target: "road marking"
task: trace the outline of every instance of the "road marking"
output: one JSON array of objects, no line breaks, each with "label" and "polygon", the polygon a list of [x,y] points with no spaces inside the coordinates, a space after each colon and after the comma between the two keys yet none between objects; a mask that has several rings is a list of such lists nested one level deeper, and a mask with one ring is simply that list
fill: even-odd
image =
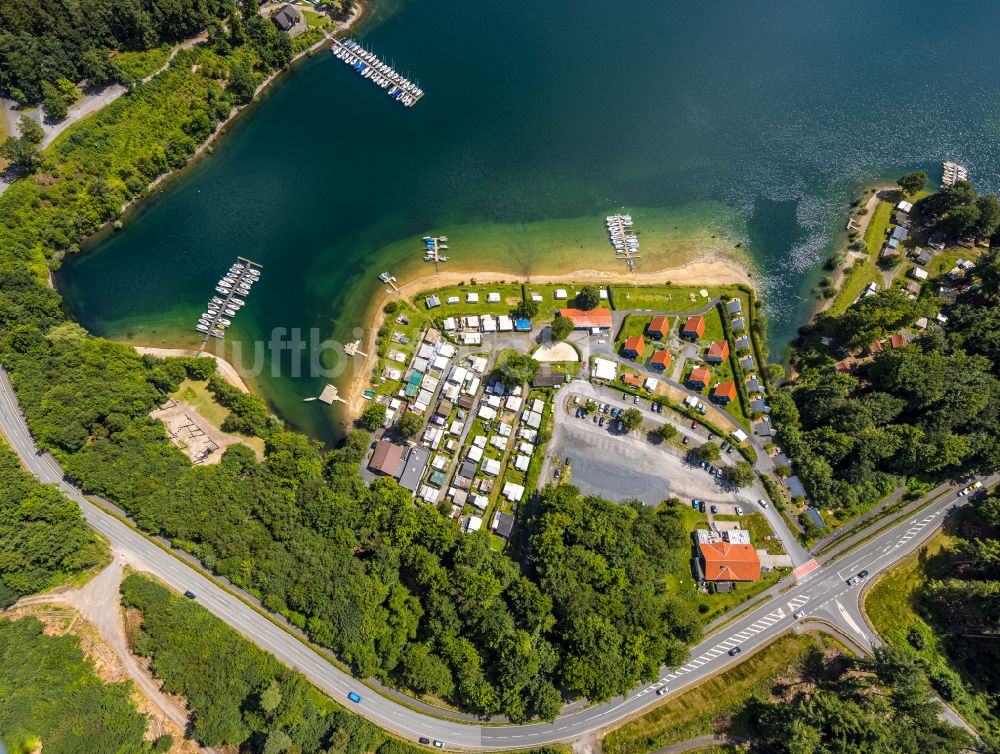
[{"label": "road marking", "polygon": [[795,569],[792,575],[797,581],[801,581],[809,574],[816,570],[820,567],[818,563],[815,559],[811,559],[811,560]]}]

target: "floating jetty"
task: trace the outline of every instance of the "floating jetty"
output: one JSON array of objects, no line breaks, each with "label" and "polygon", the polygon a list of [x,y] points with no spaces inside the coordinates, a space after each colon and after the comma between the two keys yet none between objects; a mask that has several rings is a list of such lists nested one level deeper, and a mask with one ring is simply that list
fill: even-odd
[{"label": "floating jetty", "polygon": [[303,398],[303,402],[319,401],[328,405],[332,405],[333,402],[347,403],[347,401],[340,397],[337,387],[331,384],[327,384],[323,389],[320,396]]},{"label": "floating jetty", "polygon": [[448,249],[447,240],[447,236],[437,237],[427,237],[421,238],[424,245],[423,254],[423,260],[426,262],[433,262],[435,265],[435,271],[438,271],[438,264],[444,262],[448,261],[448,257],[441,252]]},{"label": "floating jetty", "polygon": [[231,325],[231,318],[236,316],[245,303],[245,299],[249,294],[253,285],[260,280],[262,266],[256,262],[237,256],[237,260],[217,283],[215,289],[218,295],[212,297],[207,306],[206,311],[202,313],[195,327],[197,331],[203,335],[202,348],[207,343],[210,337],[223,338],[225,330]]},{"label": "floating jetty", "polygon": [[[386,271],[379,274],[380,281],[389,285],[394,292],[399,293],[399,289],[397,286],[397,278]],[[389,292],[388,288],[386,292]]]},{"label": "floating jetty", "polygon": [[350,39],[343,41],[332,38],[330,48],[335,57],[352,66],[357,73],[385,90],[390,97],[406,107],[411,107],[424,96],[424,92],[417,85],[399,73],[391,66],[380,59],[373,53],[367,50],[354,40]]},{"label": "floating jetty", "polygon": [[954,162],[946,161],[943,164],[943,175],[941,183],[942,187],[950,187],[955,185],[959,181],[968,180],[968,171],[966,167]]},{"label": "floating jetty", "polygon": [[606,218],[606,225],[610,240],[615,251],[617,259],[625,261],[630,272],[634,270],[634,260],[639,259],[639,244],[636,233],[632,228],[633,224],[632,217],[628,214],[615,214]]}]

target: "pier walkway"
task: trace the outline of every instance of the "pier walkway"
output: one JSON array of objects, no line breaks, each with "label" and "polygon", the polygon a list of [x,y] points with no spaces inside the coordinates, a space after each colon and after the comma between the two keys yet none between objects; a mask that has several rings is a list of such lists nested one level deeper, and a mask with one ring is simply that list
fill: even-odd
[{"label": "pier walkway", "polygon": [[423,97],[424,92],[414,83],[355,41],[350,39],[343,41],[331,38],[330,49],[334,56],[353,67],[362,77],[367,78],[377,85],[386,90],[389,96],[406,107],[411,107]]}]

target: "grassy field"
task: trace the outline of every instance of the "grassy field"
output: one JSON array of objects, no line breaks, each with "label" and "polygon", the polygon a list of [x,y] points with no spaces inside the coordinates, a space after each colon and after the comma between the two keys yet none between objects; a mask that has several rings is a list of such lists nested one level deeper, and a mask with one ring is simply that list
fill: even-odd
[{"label": "grassy field", "polygon": [[[230,410],[219,404],[208,390],[206,382],[185,379],[175,393],[169,394],[172,399],[185,401],[195,407],[199,414],[217,428],[221,427]],[[261,456],[264,452],[265,441],[258,437],[247,437],[239,434],[240,441],[250,446]]]},{"label": "grassy field", "polygon": [[[872,587],[865,597],[864,608],[872,624],[889,645],[907,654],[917,656],[928,669],[928,676],[959,674],[965,692],[957,694],[951,702],[972,726],[982,730],[996,729],[997,721],[990,711],[994,706],[995,690],[976,687],[961,675],[961,661],[947,655],[941,634],[917,610],[922,588],[927,581],[947,577],[947,569],[939,556],[943,548],[954,540],[945,530],[930,539],[926,545],[881,577]],[[921,648],[917,649],[910,637],[920,636]]]},{"label": "grassy field", "polygon": [[892,205],[883,201],[878,204],[872,215],[865,237],[868,258],[854,267],[847,273],[828,312],[834,315],[842,314],[860,295],[870,282],[878,282],[881,286],[882,276],[877,266],[878,255],[886,238],[886,232],[891,223]]},{"label": "grassy field", "polygon": [[163,66],[168,60],[171,50],[171,45],[165,44],[160,47],[144,51],[118,52],[114,58],[120,69],[129,77],[136,79],[145,78]]},{"label": "grassy field", "polygon": [[843,651],[841,646],[825,636],[789,634],[778,639],[731,669],[678,696],[670,698],[665,704],[609,733],[602,741],[604,754],[643,754],[676,742],[725,729],[722,721],[755,694],[766,694],[777,678],[796,673],[798,663],[810,649]]},{"label": "grassy field", "polygon": [[[423,291],[413,297],[413,305],[422,312],[437,319],[453,316],[476,315],[490,314],[494,315],[509,314],[514,307],[523,300],[521,283],[504,283],[474,284],[471,277],[467,284],[450,286],[443,288]],[[441,300],[441,306],[427,310],[425,299],[434,292]],[[500,293],[500,303],[487,303],[488,293]],[[478,303],[467,303],[466,298],[469,293],[478,294]],[[449,297],[458,297],[458,303],[450,304],[446,303]]]},{"label": "grassy field", "polygon": [[[619,310],[630,309],[648,310],[652,312],[685,312],[698,310],[714,297],[724,294],[735,295],[742,292],[736,286],[692,287],[665,285],[659,286],[635,286],[611,285],[611,297],[614,308]],[[708,292],[708,298],[701,296],[702,289]]]}]

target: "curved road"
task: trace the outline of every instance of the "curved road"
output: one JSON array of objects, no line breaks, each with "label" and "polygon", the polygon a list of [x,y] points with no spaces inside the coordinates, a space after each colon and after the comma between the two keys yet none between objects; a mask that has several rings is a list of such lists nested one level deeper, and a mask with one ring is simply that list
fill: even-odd
[{"label": "curved road", "polygon": [[[375,693],[288,632],[186,563],[83,497],[79,490],[64,481],[60,468],[50,456],[40,454],[26,426],[5,371],[0,368],[0,427],[28,469],[44,482],[54,483],[79,505],[87,523],[107,539],[115,552],[137,569],[150,572],[178,591],[193,590],[202,606],[285,663],[299,670],[315,685],[386,730],[412,740],[425,736],[443,741],[445,748],[494,750],[531,747],[576,739],[632,717],[661,700],[654,692],[658,684],[650,684],[626,696],[565,714],[552,723],[489,726],[437,719]],[[663,671],[661,676],[671,693],[684,690],[739,662],[760,647],[797,624],[793,614],[801,609],[807,617],[831,623],[866,647],[878,641],[862,617],[859,604],[861,584],[848,588],[844,579],[864,568],[873,576],[912,552],[939,526],[951,506],[967,501],[954,491],[929,504],[920,514],[889,526],[844,559],[851,564],[837,571],[837,564],[813,568],[797,584],[770,589],[775,596],[727,624],[691,649],[690,661],[682,667]],[[345,700],[351,690],[363,695],[363,702],[355,707]],[[727,652],[738,645],[742,651],[735,657]],[[986,485],[995,484],[999,477],[982,480]]]}]

